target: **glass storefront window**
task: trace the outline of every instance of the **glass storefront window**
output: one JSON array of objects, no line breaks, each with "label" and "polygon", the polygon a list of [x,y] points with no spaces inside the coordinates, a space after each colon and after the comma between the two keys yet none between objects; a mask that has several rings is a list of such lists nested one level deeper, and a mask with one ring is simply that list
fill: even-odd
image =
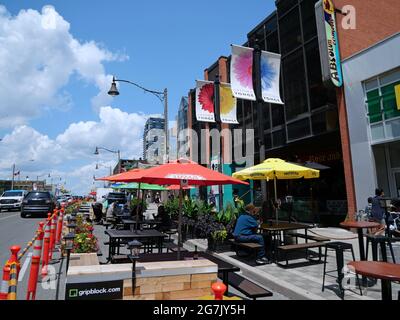
[{"label": "glass storefront window", "polygon": [[391,71],[364,82],[364,86],[366,98],[366,103],[367,115],[369,119],[372,140],[380,140],[391,139],[400,137],[400,111],[397,106],[395,91],[395,86],[400,84],[400,67]]},{"label": "glass storefront window", "polygon": [[287,125],[288,133],[288,140],[294,140],[302,138],[310,135],[310,125],[309,118],[307,118],[291,123]]},{"label": "glass storefront window", "polygon": [[306,0],[301,3],[301,11],[302,17],[303,31],[304,41],[306,41],[317,35],[316,21],[315,16],[315,11],[314,7],[317,0]]},{"label": "glass storefront window", "polygon": [[276,2],[277,10],[280,16],[284,14],[295,6],[296,6],[298,1],[296,0],[279,0],[277,1]]},{"label": "glass storefront window", "polygon": [[272,122],[273,127],[281,125],[285,124],[284,123],[284,106],[275,104],[271,104]]},{"label": "glass storefront window", "polygon": [[394,86],[400,84],[400,80],[396,82],[383,87],[381,87],[382,99],[383,108],[384,112],[385,119],[389,119],[400,116],[400,110],[397,109],[397,106],[395,92]]},{"label": "glass storefront window", "polygon": [[389,147],[390,159],[392,169],[393,168],[400,168],[400,143],[396,143],[398,144],[391,144]]},{"label": "glass storefront window", "polygon": [[372,123],[382,121],[382,117],[380,100],[379,89],[375,89],[367,93],[368,117],[369,115],[370,123]]},{"label": "glass storefront window", "polygon": [[286,134],[284,129],[276,131],[275,130],[272,134],[272,141],[273,147],[278,147],[286,144]]},{"label": "glass storefront window", "polygon": [[287,120],[291,120],[295,117],[308,111],[307,98],[306,91],[305,70],[303,56],[303,51],[304,50],[300,49],[288,56],[283,60],[284,90],[284,99],[286,111],[286,116]]},{"label": "glass storefront window", "polygon": [[286,15],[280,19],[279,26],[280,28],[281,52],[283,56],[293,50],[302,44],[300,22],[299,13],[297,9],[294,9]]}]

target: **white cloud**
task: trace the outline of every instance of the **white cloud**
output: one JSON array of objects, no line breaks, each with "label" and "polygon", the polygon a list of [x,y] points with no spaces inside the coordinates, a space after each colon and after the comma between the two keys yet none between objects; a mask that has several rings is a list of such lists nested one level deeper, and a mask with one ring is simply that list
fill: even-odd
[{"label": "white cloud", "polygon": [[74,73],[83,80],[94,85],[99,89],[99,94],[92,99],[93,106],[97,108],[106,105],[110,100],[106,93],[112,77],[105,73],[103,63],[108,61],[125,60],[126,56],[112,53],[92,41],[86,42],[81,42],[74,38],[70,31],[70,24],[51,6],[44,6],[41,13],[33,9],[22,10],[15,16],[11,16],[5,7],[0,4],[0,75],[0,128],[12,127],[27,123],[29,119],[39,116],[42,111],[47,108],[64,108],[71,103],[70,95],[62,90]]},{"label": "white cloud", "polygon": [[[94,152],[96,146],[121,151],[121,158],[136,159],[142,156],[142,140],[143,128],[148,116],[134,113],[129,114],[116,108],[102,107],[99,112],[99,120],[74,123],[70,124],[68,128],[54,139],[50,139],[49,137],[26,125],[18,126],[10,133],[4,136],[0,144],[0,178],[9,178],[12,164],[16,162],[17,170],[23,171],[22,176],[35,177],[51,171],[52,175],[60,175],[66,178],[68,183],[72,183],[81,193],[91,187],[93,175],[108,175],[110,166],[115,167],[117,155],[99,149],[100,154],[96,156]],[[99,170],[95,170],[96,162],[103,163]],[[74,161],[80,163],[74,165]],[[89,161],[89,164],[81,164]]]}]

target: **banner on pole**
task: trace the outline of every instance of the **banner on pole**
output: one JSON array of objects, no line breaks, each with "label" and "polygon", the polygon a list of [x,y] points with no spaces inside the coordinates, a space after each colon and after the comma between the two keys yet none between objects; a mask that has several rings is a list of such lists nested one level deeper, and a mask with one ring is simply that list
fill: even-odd
[{"label": "banner on pole", "polygon": [[230,70],[231,74],[231,83],[233,95],[237,98],[248,100],[256,101],[256,98],[253,86],[252,74],[253,58],[253,53],[254,49],[240,46],[232,45],[232,53]]},{"label": "banner on pole", "polygon": [[220,86],[220,118],[222,123],[238,124],[237,117],[237,100],[233,95],[231,88],[231,85],[226,83],[221,83]]},{"label": "banner on pole", "polygon": [[283,104],[283,103],[280,97],[279,83],[280,79],[280,74],[281,56],[282,55],[265,51],[262,51],[261,54],[260,68],[261,72],[261,79],[262,99],[266,102],[278,104]]},{"label": "banner on pole", "polygon": [[209,81],[205,81],[197,80],[196,83],[196,117],[197,121],[208,122],[215,122],[214,99],[214,83]]}]

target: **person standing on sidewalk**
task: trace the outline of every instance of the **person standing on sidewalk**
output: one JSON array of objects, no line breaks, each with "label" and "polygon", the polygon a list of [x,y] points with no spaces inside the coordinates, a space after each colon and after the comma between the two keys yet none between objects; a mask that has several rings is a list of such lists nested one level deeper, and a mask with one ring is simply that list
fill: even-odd
[{"label": "person standing on sidewalk", "polygon": [[256,264],[261,265],[270,263],[269,259],[265,255],[265,248],[264,237],[260,234],[257,233],[258,225],[257,217],[258,217],[259,208],[257,208],[252,204],[248,204],[245,208],[245,212],[241,214],[238,218],[233,234],[235,241],[244,243],[248,242],[257,243],[262,246],[258,252],[257,257]]},{"label": "person standing on sidewalk", "polygon": [[379,188],[378,187],[375,191],[375,195],[372,199],[371,212],[371,216],[370,220],[376,222],[380,223],[382,225],[373,233],[377,234],[381,234],[383,231],[384,233],[386,223],[385,220],[385,209],[381,207],[380,202],[380,200],[384,197],[384,193],[383,189]]}]

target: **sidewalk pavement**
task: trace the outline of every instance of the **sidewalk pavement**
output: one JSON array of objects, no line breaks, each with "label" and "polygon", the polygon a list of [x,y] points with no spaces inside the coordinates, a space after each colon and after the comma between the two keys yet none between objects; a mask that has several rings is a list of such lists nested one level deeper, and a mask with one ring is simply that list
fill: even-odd
[{"label": "sidewalk pavement", "polygon": [[[330,273],[335,277],[326,276],[325,281],[325,289],[322,293],[323,267],[323,263],[309,263],[304,258],[295,260],[289,260],[289,268],[284,268],[279,266],[274,263],[267,265],[259,266],[255,265],[254,260],[247,260],[237,257],[235,252],[214,253],[218,257],[239,267],[245,276],[257,283],[273,290],[292,299],[300,300],[304,299],[319,300],[341,300],[336,279],[337,273]],[[351,290],[345,290],[344,300],[381,300],[381,285],[379,280],[373,287],[362,287],[363,295],[361,296],[358,288],[355,284],[356,277],[352,275],[348,275],[351,281]],[[207,247],[207,239],[192,239],[185,243],[186,248],[190,249],[197,245],[199,250],[205,250]],[[327,271],[336,270],[336,260],[334,251],[328,251],[327,264]],[[359,256],[358,243],[358,239],[342,240],[341,241],[353,244],[356,260]],[[392,283],[393,300],[397,300],[397,296],[400,289],[400,284],[396,283]],[[351,253],[345,252],[344,257],[345,264],[352,260]],[[399,252],[400,246],[398,245],[393,248]]]},{"label": "sidewalk pavement", "polygon": [[[334,277],[326,276],[324,293],[322,289],[323,263],[317,263],[309,264],[306,259],[289,260],[289,268],[283,268],[273,263],[268,265],[258,266],[254,264],[254,259],[247,260],[242,258],[237,258],[235,252],[230,251],[221,253],[212,253],[220,258],[237,266],[241,269],[241,275],[275,293],[273,297],[265,298],[267,300],[285,300],[289,299],[298,300],[341,300],[337,287],[336,278],[337,273],[331,273]],[[381,286],[379,280],[373,287],[363,288],[363,296],[361,296],[357,286],[354,285],[355,277],[352,277],[351,282],[354,286],[351,291],[346,289],[345,293],[344,300],[381,300]],[[104,233],[105,227],[96,225],[94,233],[98,238],[103,256],[99,257],[101,262],[105,262],[108,254],[108,246],[103,244],[109,239]],[[198,250],[205,251],[207,247],[207,239],[191,239],[184,242],[184,247],[190,251],[194,251],[194,245],[198,246]],[[328,251],[327,266],[327,271],[336,269],[336,260],[334,251]],[[356,259],[359,259],[358,238],[350,240],[340,240],[352,244],[355,252]],[[396,283],[392,283],[393,300],[397,300],[397,295],[400,290],[400,284]],[[351,253],[345,252],[344,256],[345,264],[352,260]],[[400,246],[395,243],[394,250],[400,253]],[[128,253],[127,248],[122,248],[121,254]],[[235,291],[233,293],[242,296]]]}]

